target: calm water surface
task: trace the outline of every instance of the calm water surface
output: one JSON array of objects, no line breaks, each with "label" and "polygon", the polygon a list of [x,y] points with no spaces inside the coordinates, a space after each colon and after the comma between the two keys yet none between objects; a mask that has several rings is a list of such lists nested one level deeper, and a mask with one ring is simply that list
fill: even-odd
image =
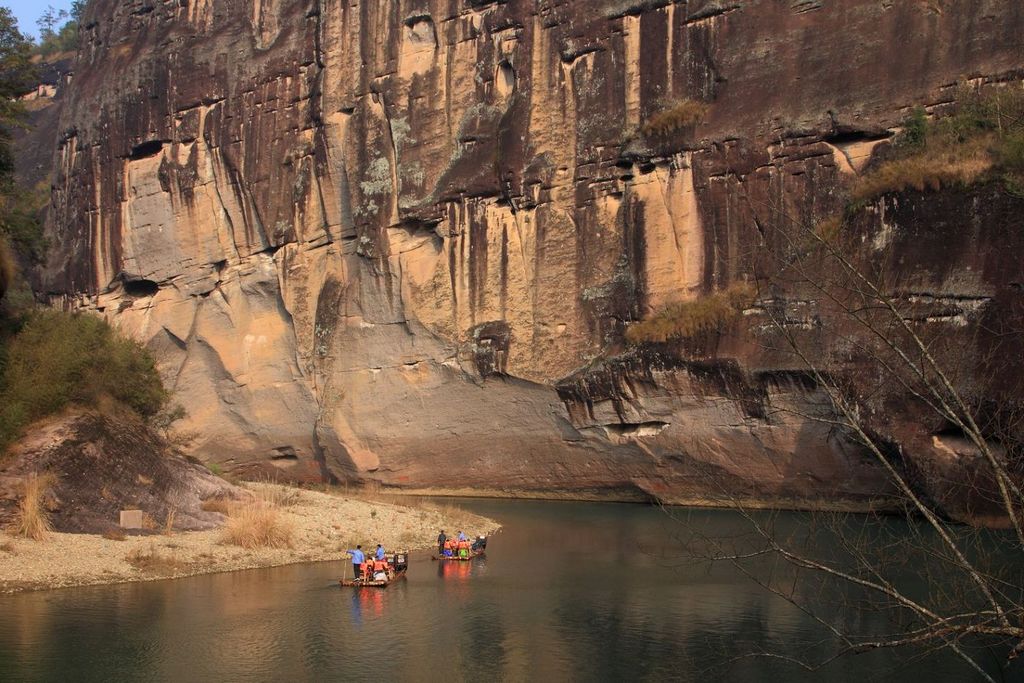
[{"label": "calm water surface", "polygon": [[[0,680],[186,681],[303,680],[429,681],[441,679],[491,681],[733,680],[740,681],[972,681],[956,661],[935,655],[906,661],[905,654],[878,652],[845,659],[814,674],[779,659],[743,656],[756,651],[801,657],[827,651],[821,627],[782,600],[767,593],[731,567],[698,565],[679,560],[678,525],[658,509],[640,506],[510,501],[467,501],[462,506],[502,521],[505,529],[492,539],[486,558],[455,566],[431,561],[429,553],[414,554],[407,580],[384,591],[341,589],[335,583],[343,567],[340,562],[198,577],[168,582],[73,589],[0,597]],[[709,535],[729,536],[747,524],[738,514],[722,511],[693,511],[688,517]],[[836,609],[836,623],[850,627],[883,629],[880,616]]]}]

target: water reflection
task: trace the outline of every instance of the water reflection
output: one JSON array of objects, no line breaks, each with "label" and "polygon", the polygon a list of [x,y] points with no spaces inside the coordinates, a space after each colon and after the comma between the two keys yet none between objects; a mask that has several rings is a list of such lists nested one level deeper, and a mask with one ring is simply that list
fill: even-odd
[{"label": "water reflection", "polygon": [[[0,671],[5,679],[62,680],[348,680],[364,674],[400,681],[469,680],[741,680],[834,681],[901,680],[901,657],[887,651],[847,659],[821,673],[807,673],[778,660],[749,655],[766,652],[796,655],[828,651],[820,628],[795,608],[756,587],[742,574],[726,565],[709,568],[679,561],[678,526],[656,509],[631,506],[496,501],[471,503],[472,509],[501,519],[506,528],[489,543],[487,556],[470,562],[431,562],[428,553],[413,556],[407,578],[384,590],[338,588],[343,562],[191,578],[173,582],[75,589],[0,598]],[[972,680],[955,663],[938,655],[913,662],[913,678]],[[720,538],[739,532],[744,521],[727,512],[693,512],[694,519]],[[883,625],[883,615],[854,612],[835,614],[837,623]],[[825,592],[817,598],[827,604],[838,596]]]}]

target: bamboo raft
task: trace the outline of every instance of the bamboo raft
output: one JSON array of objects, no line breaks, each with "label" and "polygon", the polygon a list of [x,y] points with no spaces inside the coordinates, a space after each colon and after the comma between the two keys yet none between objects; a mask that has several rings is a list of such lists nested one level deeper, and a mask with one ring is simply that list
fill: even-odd
[{"label": "bamboo raft", "polygon": [[486,551],[484,550],[479,550],[475,551],[471,551],[469,555],[465,557],[461,557],[457,555],[447,556],[442,555],[439,557],[433,557],[431,558],[437,561],[456,561],[467,562],[479,557],[484,556]]},{"label": "bamboo raft", "polygon": [[405,577],[407,569],[403,568],[395,571],[391,578],[384,580],[368,580],[343,578],[339,580],[339,584],[343,587],[354,587],[358,588],[367,587],[371,587],[386,588],[392,584]]},{"label": "bamboo raft", "polygon": [[404,578],[408,568],[408,560],[409,550],[403,550],[388,556],[388,563],[391,568],[389,578],[382,580],[348,578],[347,573],[343,573],[342,577],[339,581],[340,586],[345,587],[353,587],[358,588],[367,587],[386,588],[397,581]]}]

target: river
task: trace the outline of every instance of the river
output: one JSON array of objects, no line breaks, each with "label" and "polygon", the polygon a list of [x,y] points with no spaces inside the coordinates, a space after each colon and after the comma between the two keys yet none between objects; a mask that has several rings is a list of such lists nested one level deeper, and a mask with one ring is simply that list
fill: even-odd
[{"label": "river", "polygon": [[[973,680],[959,662],[945,655],[882,651],[848,657],[811,673],[779,657],[820,658],[834,647],[819,624],[788,603],[762,589],[730,565],[689,562],[679,546],[680,524],[657,508],[635,505],[479,500],[459,504],[500,521],[505,528],[491,540],[486,557],[464,565],[433,562],[429,552],[414,553],[407,579],[384,591],[341,589],[336,585],[343,563],[302,565],[149,583],[68,589],[0,597],[0,680],[186,681],[325,680],[405,681],[460,680],[496,681],[629,680],[836,681]],[[730,538],[748,522],[734,511],[686,511],[687,522],[707,537]],[[840,596],[824,593],[814,599],[835,602],[833,623],[862,631],[886,628],[883,615],[844,608]],[[775,518],[796,526],[805,518],[797,513]]]}]

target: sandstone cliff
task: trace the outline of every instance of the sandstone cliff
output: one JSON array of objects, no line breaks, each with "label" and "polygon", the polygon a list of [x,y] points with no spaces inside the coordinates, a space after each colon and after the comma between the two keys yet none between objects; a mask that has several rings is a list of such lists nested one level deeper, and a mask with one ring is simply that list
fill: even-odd
[{"label": "sandstone cliff", "polygon": [[[48,265],[39,285],[53,300],[98,311],[151,346],[201,438],[197,455],[239,472],[268,468],[296,479],[376,479],[388,485],[687,499],[732,494],[756,497],[867,500],[887,493],[883,478],[862,454],[817,421],[828,401],[747,330],[698,353],[624,352],[622,327],[670,301],[700,297],[752,272],[767,228],[789,217],[817,221],[839,208],[838,186],[861,171],[914,105],[942,106],[962,84],[1019,78],[1024,7],[1008,2],[620,0],[92,0],[71,84],[61,98]],[[1007,257],[1006,203],[986,224],[984,194],[967,193],[930,218],[927,197],[899,202],[873,226],[908,255],[894,277],[942,301],[990,303],[1022,279],[1019,260]],[[665,135],[643,135],[645,123],[685,98],[709,106],[702,123]],[[972,321],[959,315],[933,321],[952,330]],[[958,226],[976,208],[975,233]]]}]

